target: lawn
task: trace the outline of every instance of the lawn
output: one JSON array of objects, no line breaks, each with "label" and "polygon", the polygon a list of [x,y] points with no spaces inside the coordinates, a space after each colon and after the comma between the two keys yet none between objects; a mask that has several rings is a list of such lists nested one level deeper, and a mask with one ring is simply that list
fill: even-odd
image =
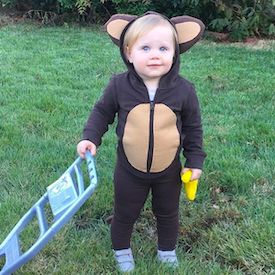
[{"label": "lawn", "polygon": [[[195,83],[202,110],[205,149],[208,154],[196,201],[192,203],[187,201],[183,193],[181,197],[181,222],[178,247],[180,266],[175,272],[158,264],[156,260],[156,240],[155,221],[150,208],[150,201],[147,202],[134,230],[132,246],[136,262],[135,274],[275,274],[275,197],[274,190],[275,168],[275,57],[275,41],[253,45],[231,44],[217,44],[204,40],[181,57],[181,74]],[[77,157],[76,146],[91,108],[100,95],[112,74],[121,72],[125,69],[118,50],[100,28],[54,27],[42,28],[32,25],[10,25],[0,28],[0,232],[0,244],[26,211],[44,194],[47,186],[56,180]],[[95,193],[85,204],[76,215],[33,260],[18,270],[15,274],[117,274],[110,244],[109,226],[104,220],[112,213],[113,201],[112,175],[115,161],[116,142],[115,129],[113,125],[105,136],[96,158],[100,185]],[[31,227],[23,235],[27,243],[33,243],[35,230]]]}]

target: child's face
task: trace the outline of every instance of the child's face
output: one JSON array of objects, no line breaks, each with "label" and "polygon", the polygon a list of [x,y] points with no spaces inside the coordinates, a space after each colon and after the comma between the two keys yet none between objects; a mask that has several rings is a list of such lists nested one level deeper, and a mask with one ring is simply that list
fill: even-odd
[{"label": "child's face", "polygon": [[127,49],[127,57],[130,63],[132,63],[136,71],[146,84],[154,83],[158,84],[158,82],[162,76],[169,72],[173,63],[173,59],[175,51],[175,47],[173,34],[171,28],[165,25],[157,26],[147,33],[139,38],[134,44],[131,49]]}]

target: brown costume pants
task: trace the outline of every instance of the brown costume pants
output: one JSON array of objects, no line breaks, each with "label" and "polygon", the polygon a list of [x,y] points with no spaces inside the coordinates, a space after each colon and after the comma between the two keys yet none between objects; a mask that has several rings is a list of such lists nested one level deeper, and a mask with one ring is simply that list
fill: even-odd
[{"label": "brown costume pants", "polygon": [[115,199],[114,216],[111,225],[112,248],[116,250],[129,248],[131,236],[134,224],[139,216],[150,190],[152,193],[152,209],[157,220],[158,242],[158,250],[171,250],[175,249],[178,234],[179,218],[179,200],[181,188],[180,169],[169,174],[155,179],[147,179],[136,177],[117,163],[114,175],[115,193]]}]

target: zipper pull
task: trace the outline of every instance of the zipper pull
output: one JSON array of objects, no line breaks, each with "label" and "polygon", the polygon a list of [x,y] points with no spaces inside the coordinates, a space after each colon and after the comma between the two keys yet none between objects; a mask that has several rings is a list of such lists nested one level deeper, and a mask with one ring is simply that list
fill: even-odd
[{"label": "zipper pull", "polygon": [[152,101],[150,101],[150,110],[153,111],[154,109],[154,102]]}]

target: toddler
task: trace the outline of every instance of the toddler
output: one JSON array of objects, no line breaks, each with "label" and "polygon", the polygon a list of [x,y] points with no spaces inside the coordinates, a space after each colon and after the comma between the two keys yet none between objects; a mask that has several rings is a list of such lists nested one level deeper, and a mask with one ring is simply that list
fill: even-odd
[{"label": "toddler", "polygon": [[[127,67],[127,71],[112,78],[99,101],[95,105],[89,117],[83,132],[83,138],[76,147],[80,156],[84,157],[85,151],[89,149],[94,156],[104,134],[117,115],[117,122],[116,133],[118,138],[117,159],[114,175],[114,215],[111,225],[111,232],[112,246],[119,270],[125,272],[133,270],[135,265],[130,244],[132,230],[149,193],[152,192],[152,209],[157,221],[158,245],[157,257],[159,261],[172,266],[177,266],[178,262],[175,250],[177,240],[179,220],[179,199],[182,186],[180,176],[185,170],[192,169],[192,180],[197,179],[201,176],[204,159],[206,155],[202,148],[202,130],[199,103],[193,85],[179,75],[179,68],[180,54],[186,51],[198,41],[203,34],[204,26],[200,20],[187,16],[181,16],[169,19],[155,12],[149,12],[139,17],[128,15],[113,15],[106,24],[107,31],[114,43],[120,47],[121,55]],[[182,150],[186,161],[182,168],[180,161],[180,154]]]}]

